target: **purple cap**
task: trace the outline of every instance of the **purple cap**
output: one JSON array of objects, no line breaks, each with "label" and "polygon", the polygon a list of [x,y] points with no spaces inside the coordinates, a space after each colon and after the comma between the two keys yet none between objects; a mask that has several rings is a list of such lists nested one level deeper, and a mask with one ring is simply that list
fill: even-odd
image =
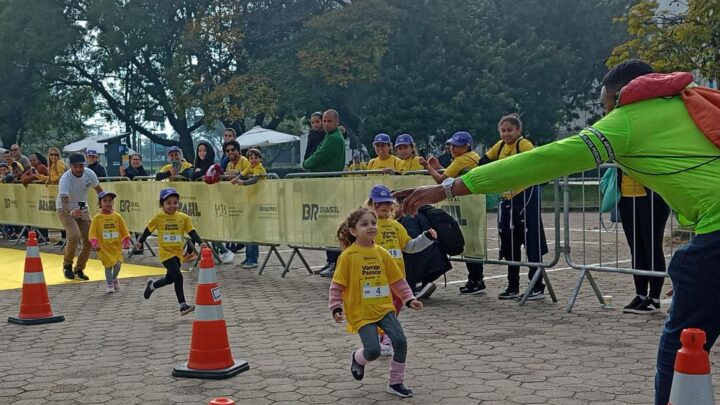
[{"label": "purple cap", "polygon": [[374,139],[373,144],[381,143],[392,144],[390,136],[384,133],[380,133],[376,135]]},{"label": "purple cap", "polygon": [[171,154],[169,153],[174,152],[182,153],[182,149],[177,146],[171,146],[171,147],[167,149],[167,154]]},{"label": "purple cap", "polygon": [[395,146],[404,145],[409,145],[414,143],[414,141],[411,135],[409,134],[400,134],[396,139]]},{"label": "purple cap", "polygon": [[460,131],[455,133],[447,142],[451,143],[452,145],[459,146],[471,145],[473,141],[472,137],[469,133],[464,131]]},{"label": "purple cap", "polygon": [[88,149],[85,154],[88,156],[98,156],[98,152],[96,150],[92,149]]},{"label": "purple cap", "polygon": [[118,196],[114,193],[105,191],[101,191],[103,192],[98,193],[98,201],[102,200],[103,197],[109,196],[114,199]]},{"label": "purple cap", "polygon": [[160,202],[162,202],[171,196],[175,196],[179,198],[179,193],[173,188],[165,188],[160,190]]},{"label": "purple cap", "polygon": [[394,202],[395,200],[392,195],[391,190],[384,185],[379,184],[372,187],[369,197],[372,201],[374,203],[390,202]]}]

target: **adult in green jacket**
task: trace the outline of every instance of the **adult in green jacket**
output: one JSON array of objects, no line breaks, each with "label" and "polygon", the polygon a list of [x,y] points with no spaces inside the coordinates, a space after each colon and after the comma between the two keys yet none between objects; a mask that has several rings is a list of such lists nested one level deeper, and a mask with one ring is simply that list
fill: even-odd
[{"label": "adult in green jacket", "polygon": [[342,172],[345,165],[345,148],[344,139],[339,129],[339,113],[335,110],[331,109],[323,112],[323,128],[326,134],[322,141],[314,153],[303,162],[302,166],[306,171],[313,172]]},{"label": "adult in green jacket", "polygon": [[[404,210],[415,213],[421,205],[438,202],[448,197],[480,193],[497,193],[510,188],[530,186],[573,173],[585,171],[611,160],[640,183],[657,192],[677,214],[680,223],[694,228],[697,236],[675,253],[668,268],[674,290],[673,301],[659,344],[655,385],[655,404],[668,404],[673,375],[673,368],[682,330],[691,327],[703,329],[707,336],[706,351],[711,349],[720,333],[720,306],[716,304],[720,288],[720,195],[717,188],[720,175],[720,149],[695,124],[703,122],[700,115],[692,115],[681,95],[692,91],[692,87],[665,94],[647,85],[641,89],[651,97],[627,103],[623,96],[642,83],[667,75],[649,75],[653,72],[650,66],[640,60],[628,60],[613,68],[604,78],[601,98],[609,114],[577,135],[501,160],[474,169],[462,177],[438,186],[426,186],[398,193],[399,198],[405,196]],[[717,116],[707,105],[701,113],[712,119],[711,129],[717,130],[720,126]]]}]

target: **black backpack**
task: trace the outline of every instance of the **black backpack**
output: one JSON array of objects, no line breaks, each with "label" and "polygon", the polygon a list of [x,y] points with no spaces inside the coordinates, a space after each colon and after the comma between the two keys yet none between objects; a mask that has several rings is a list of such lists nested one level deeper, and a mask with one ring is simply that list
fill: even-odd
[{"label": "black backpack", "polygon": [[428,205],[421,207],[418,211],[418,215],[424,216],[437,233],[437,240],[441,248],[444,253],[451,256],[461,254],[464,250],[465,240],[459,225],[455,219],[449,214],[445,210]]}]

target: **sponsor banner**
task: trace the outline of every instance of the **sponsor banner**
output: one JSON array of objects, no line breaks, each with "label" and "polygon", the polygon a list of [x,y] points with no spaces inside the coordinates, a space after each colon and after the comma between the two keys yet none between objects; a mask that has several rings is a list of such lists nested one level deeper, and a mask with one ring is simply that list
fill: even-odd
[{"label": "sponsor banner", "polygon": [[[159,190],[166,187],[174,187],[180,194],[180,210],[190,216],[196,229],[203,239],[211,240],[336,247],[335,233],[347,215],[367,201],[369,190],[373,185],[381,183],[395,190],[429,184],[427,176],[386,176],[354,176],[327,178],[305,178],[270,180],[262,180],[252,186],[239,186],[224,182],[212,185],[199,182],[166,182],[142,181],[101,183],[103,189],[117,194],[114,207],[122,215],[131,231],[142,232],[150,218],[159,211]],[[57,217],[55,203],[57,186],[31,184],[26,188],[18,184],[0,184],[0,223],[37,226],[43,228],[61,229],[61,225]],[[460,225],[466,240],[465,255],[479,257],[486,256],[486,231],[485,195],[475,195],[459,198],[455,198],[436,204],[455,218]],[[90,189],[87,200],[92,215],[98,211],[96,192]]]}]

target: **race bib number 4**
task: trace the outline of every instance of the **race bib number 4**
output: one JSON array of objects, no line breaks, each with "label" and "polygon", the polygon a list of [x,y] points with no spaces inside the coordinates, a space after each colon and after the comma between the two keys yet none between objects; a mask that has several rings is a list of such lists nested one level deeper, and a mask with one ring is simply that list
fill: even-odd
[{"label": "race bib number 4", "polygon": [[118,239],[118,232],[116,231],[103,231],[103,240],[106,241],[117,241]]},{"label": "race bib number 4", "polygon": [[178,233],[164,233],[162,239],[164,244],[168,246],[181,246],[182,244],[182,236]]},{"label": "race bib number 4", "polygon": [[366,282],[363,286],[363,299],[375,299],[387,297],[389,296],[390,292],[389,286],[386,284],[374,283]]}]

